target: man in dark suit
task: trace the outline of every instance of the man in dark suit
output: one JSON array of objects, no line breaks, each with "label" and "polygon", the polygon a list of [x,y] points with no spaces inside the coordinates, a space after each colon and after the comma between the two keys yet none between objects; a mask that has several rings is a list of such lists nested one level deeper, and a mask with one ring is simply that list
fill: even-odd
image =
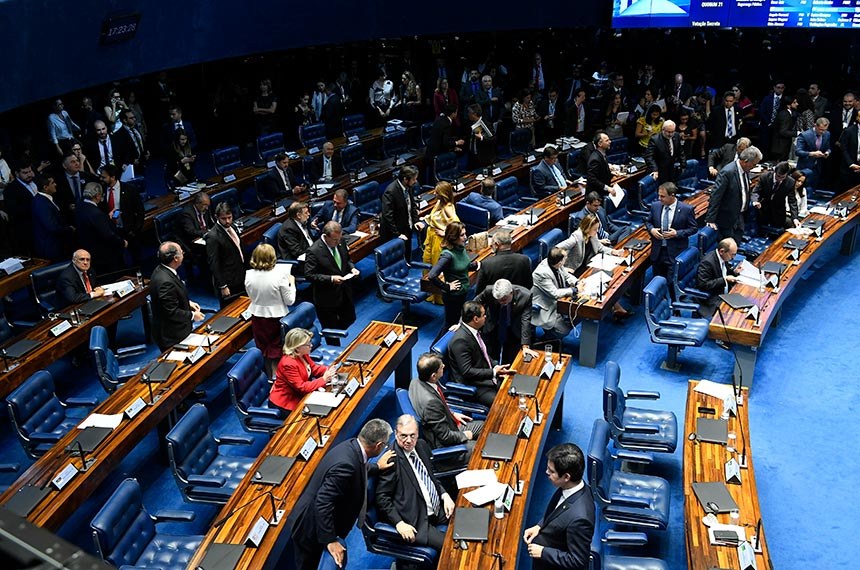
[{"label": "man in dark suit", "polygon": [[779,160],[788,160],[792,144],[792,139],[796,136],[797,114],[798,102],[793,96],[787,95],[782,98],[783,106],[778,113],[772,133],[772,138],[770,150],[772,158]]},{"label": "man in dark suit", "polygon": [[21,163],[14,167],[14,178],[6,187],[3,194],[4,200],[4,208],[9,217],[12,241],[14,251],[19,254],[28,254],[32,251],[33,245],[32,216],[32,201],[38,191],[36,183],[34,182],[35,174],[32,167],[29,163]]},{"label": "man in dark suit", "polygon": [[608,135],[603,131],[598,131],[593,139],[594,149],[588,157],[586,170],[587,192],[596,192],[602,197],[609,195],[614,196],[619,186],[612,183],[612,174],[610,166],[607,160],[606,155],[611,146],[611,141]]},{"label": "man in dark suit", "polygon": [[333,83],[329,83],[326,88],[327,97],[323,106],[321,119],[325,124],[325,131],[326,135],[329,139],[336,138],[343,136],[342,120],[344,112],[344,106],[341,97]]},{"label": "man in dark suit", "polygon": [[120,116],[123,126],[113,133],[112,137],[114,144],[115,162],[124,168],[130,165],[137,169],[135,175],[143,176],[142,166],[149,157],[149,152],[145,147],[143,137],[136,124],[136,117],[133,111],[129,109],[120,111]]},{"label": "man in dark suit", "polygon": [[367,504],[367,478],[392,467],[395,452],[390,450],[383,454],[376,464],[367,463],[369,459],[375,457],[383,451],[392,433],[391,426],[383,420],[371,419],[362,428],[357,438],[348,439],[329,450],[322,459],[295,507],[296,517],[291,532],[295,555],[296,569],[301,570],[316,570],[324,549],[330,553],[339,567],[344,567],[346,548],[338,539],[345,539],[354,525],[363,525]]},{"label": "man in dark suit", "polygon": [[375,496],[377,508],[382,519],[394,526],[404,541],[420,546],[428,546],[441,551],[445,534],[436,525],[445,524],[454,512],[455,504],[433,473],[432,453],[427,441],[418,439],[419,431],[417,420],[410,415],[403,415],[398,418],[395,428],[394,468],[383,472],[379,477]]},{"label": "man in dark suit", "polygon": [[531,324],[532,302],[531,290],[518,285],[513,285],[507,278],[501,278],[478,293],[473,300],[484,305],[488,317],[482,332],[490,357],[503,362],[512,362],[521,348],[525,354],[537,357],[537,353],[529,348],[533,335],[533,329]]},{"label": "man in dark suit", "polygon": [[842,158],[840,165],[840,190],[847,190],[855,186],[860,183],[860,112],[855,112],[855,121],[847,128],[843,132],[839,142]]},{"label": "man in dark suit", "polygon": [[59,274],[56,284],[57,300],[57,307],[64,308],[76,304],[80,304],[95,298],[104,296],[105,292],[103,288],[96,285],[96,279],[91,267],[91,254],[85,250],[79,249],[73,253],[71,264]]},{"label": "man in dark suit", "polygon": [[758,113],[760,130],[759,143],[761,148],[767,149],[770,148],[771,135],[776,121],[777,115],[781,107],[781,103],[786,84],[781,80],[775,80],[773,84],[772,91],[762,99]]},{"label": "man in dark suit", "polygon": [[719,242],[718,247],[704,256],[701,260],[697,269],[696,288],[709,295],[708,299],[701,302],[698,312],[704,317],[710,318],[715,312],[717,307],[720,302],[719,295],[729,292],[732,285],[736,282],[739,271],[739,266],[732,270],[728,264],[737,254],[738,246],[733,238],[725,238]]},{"label": "man in dark suit", "polygon": [[291,202],[293,197],[300,194],[306,190],[306,185],[297,183],[289,165],[289,159],[285,153],[277,153],[274,158],[275,164],[272,168],[268,170],[267,177],[261,182],[260,189],[261,198],[266,201],[271,203],[279,201],[286,198]]},{"label": "man in dark suit", "polygon": [[310,216],[307,202],[293,202],[288,209],[287,218],[281,226],[277,234],[276,247],[278,259],[285,260],[299,260],[299,265],[293,270],[293,274],[304,274],[304,255],[313,242],[307,223]]},{"label": "man in dark suit", "polygon": [[102,183],[105,187],[105,200],[99,205],[108,215],[117,228],[119,233],[128,243],[129,250],[136,262],[140,246],[145,214],[143,204],[138,190],[130,185],[120,183],[121,169],[114,165],[107,165],[102,170],[100,177]]},{"label": "man in dark suit", "polygon": [[652,204],[649,215],[645,221],[646,227],[651,237],[652,243],[650,256],[654,275],[666,277],[671,274],[675,261],[675,257],[688,247],[688,238],[697,233],[698,228],[693,207],[676,199],[677,188],[673,182],[665,182],[658,187],[658,200]]},{"label": "man in dark suit", "polygon": [[236,297],[244,293],[245,268],[244,263],[244,255],[239,235],[233,223],[233,214],[231,206],[226,202],[221,202],[216,206],[215,215],[217,222],[205,237],[207,258],[221,306],[225,306]]},{"label": "man in dark suit", "polygon": [[416,232],[420,231],[425,227],[425,223],[420,220],[416,201],[411,189],[417,182],[418,172],[416,167],[408,165],[401,168],[397,179],[388,186],[381,197],[381,207],[380,240],[384,243],[396,237],[400,238],[405,242],[406,256],[407,261],[411,259],[412,236]]},{"label": "man in dark suit", "polygon": [[330,221],[323,226],[321,237],[307,250],[305,268],[306,278],[313,284],[313,300],[319,320],[323,328],[346,329],[356,320],[352,289],[350,279],[358,276],[359,272],[349,258],[349,252],[346,246],[341,240],[343,234],[341,226],[336,222]]},{"label": "man in dark suit", "polygon": [[469,168],[474,169],[488,166],[495,162],[496,152],[496,141],[493,123],[489,123],[483,120],[483,111],[480,105],[476,104],[472,104],[467,107],[467,116],[471,125],[470,129],[468,162]]},{"label": "man in dark suit", "polygon": [[537,107],[537,111],[540,121],[537,125],[537,138],[538,142],[549,143],[555,142],[557,138],[564,133],[564,124],[566,117],[566,112],[563,101],[559,98],[558,88],[554,86],[549,89],[547,98],[542,100]]},{"label": "man in dark suit", "polygon": [[198,304],[189,300],[186,286],[179,277],[177,272],[183,261],[184,255],[182,248],[177,243],[168,241],[160,244],[157,255],[159,264],[152,273],[150,284],[153,317],[152,336],[160,350],[164,351],[188,336],[192,330],[192,321],[201,321],[205,318]]},{"label": "man in dark suit", "polygon": [[538,524],[525,530],[523,537],[528,546],[528,552],[533,561],[533,568],[537,570],[553,568],[562,568],[572,570],[585,570],[589,564],[591,543],[595,526],[595,509],[591,491],[582,479],[585,463],[582,451],[575,444],[565,443],[553,447],[547,454],[547,475],[550,481],[557,489],[551,498],[544,515]]},{"label": "man in dark suit", "polygon": [[807,182],[810,187],[817,188],[824,172],[824,165],[831,153],[831,136],[828,130],[830,122],[826,117],[819,117],[813,127],[799,134],[796,141],[797,169],[802,170],[809,170],[811,174],[807,174]]},{"label": "man in dark suit", "polygon": [[198,192],[194,197],[192,203],[186,205],[183,209],[179,217],[178,226],[178,234],[184,251],[189,252],[194,250],[194,242],[199,239],[204,237],[207,232],[216,224],[210,211],[211,200],[208,194],[204,192]]},{"label": "man in dark suit", "polygon": [[33,225],[31,231],[34,237],[34,252],[36,256],[55,262],[63,259],[67,259],[74,242],[74,229],[64,221],[59,207],[55,200],[57,189],[53,176],[39,175],[35,180],[38,191],[31,204]]},{"label": "man in dark suit", "polygon": [[475,98],[475,103],[480,105],[482,109],[482,115],[490,128],[494,128],[495,123],[500,120],[504,107],[503,93],[501,87],[493,87],[493,78],[489,75],[484,75],[481,79],[481,88],[478,92]]},{"label": "man in dark suit", "polygon": [[68,224],[74,220],[74,207],[83,200],[82,190],[86,183],[98,181],[96,177],[82,170],[82,166],[77,156],[72,151],[64,155],[61,168],[57,170],[54,178],[57,185],[57,192],[55,196],[55,201],[60,209],[62,217]]},{"label": "man in dark suit", "polygon": [[543,160],[534,167],[533,166],[532,175],[533,188],[537,196],[549,195],[574,185],[574,183],[567,179],[562,169],[558,163],[558,157],[559,153],[556,147],[551,145],[546,145],[543,151]]},{"label": "man in dark suit", "polygon": [[607,246],[616,244],[627,228],[624,226],[616,226],[607,215],[603,206],[603,200],[597,192],[591,192],[586,195],[586,199],[584,207],[570,216],[572,227],[577,228],[585,216],[589,214],[594,214],[599,219],[599,225],[597,237],[602,244]]},{"label": "man in dark suit", "polygon": [[743,216],[750,204],[751,196],[748,172],[758,164],[763,156],[757,147],[751,146],[738,155],[735,161],[722,169],[717,177],[710,198],[705,220],[708,226],[717,231],[721,238],[732,237],[738,242],[742,241],[744,226]]},{"label": "man in dark suit", "polygon": [[359,221],[359,213],[357,208],[349,202],[349,195],[346,189],[341,188],[335,191],[331,201],[325,202],[319,213],[311,220],[311,226],[317,233],[328,221],[334,221],[340,224],[344,233],[351,234],[356,231]]},{"label": "man in dark suit", "polygon": [[424,437],[432,449],[462,444],[467,445],[467,453],[458,463],[462,465],[468,464],[477,438],[483,429],[484,422],[454,411],[450,408],[438,382],[443,376],[445,364],[439,354],[431,352],[420,355],[417,364],[418,378],[411,381],[409,387],[409,398],[421,422]]},{"label": "man in dark suit", "polygon": [[457,109],[452,105],[447,105],[443,110],[443,114],[437,118],[432,127],[426,151],[426,158],[430,164],[434,157],[447,152],[461,150],[465,143],[463,139],[459,139],[454,135],[453,128],[453,121],[457,114]]},{"label": "man in dark suit", "polygon": [[92,254],[92,265],[95,272],[99,276],[118,271],[124,266],[124,253],[128,243],[119,233],[115,225],[109,218],[100,205],[103,199],[103,190],[100,184],[93,182],[85,185],[83,192],[83,201],[75,207],[75,226],[79,245]]},{"label": "man in dark suit", "polygon": [[505,217],[503,208],[494,198],[495,195],[496,183],[493,178],[488,176],[481,181],[480,187],[480,191],[472,191],[461,200],[465,203],[470,204],[488,211],[490,215],[490,225],[494,226],[497,222]]},{"label": "man in dark suit", "polygon": [[84,152],[93,167],[97,173],[105,166],[109,164],[118,164],[114,139],[111,135],[108,127],[104,121],[99,120],[94,123],[94,130],[95,136],[83,141],[84,147]]},{"label": "man in dark suit", "polygon": [[487,319],[487,313],[482,304],[474,301],[467,301],[463,306],[461,322],[448,345],[448,358],[451,368],[450,379],[477,387],[476,399],[483,405],[491,406],[498,390],[499,376],[514,374],[506,364],[496,364],[490,356],[485,342],[480,332]]},{"label": "man in dark suit", "polygon": [[707,128],[708,139],[708,143],[712,148],[719,147],[728,143],[735,143],[739,135],[739,130],[741,122],[739,115],[735,107],[735,96],[733,91],[726,91],[723,96],[723,106],[715,108],[712,112],[709,118],[709,124]]},{"label": "man in dark suit", "polygon": [[728,143],[711,151],[708,155],[707,161],[708,163],[708,169],[710,177],[715,178],[721,169],[734,161],[737,155],[751,145],[750,139],[746,137],[740,137],[735,144]]},{"label": "man in dark suit", "polygon": [[494,251],[494,255],[482,261],[478,274],[475,290],[482,291],[488,286],[492,286],[498,279],[506,278],[513,284],[530,290],[533,284],[531,262],[527,255],[511,251],[512,235],[511,230],[503,229],[496,232],[493,236],[492,247]]},{"label": "man in dark suit", "polygon": [[162,126],[162,132],[161,141],[162,147],[166,152],[170,150],[173,144],[175,136],[175,132],[180,129],[184,130],[187,136],[192,149],[197,148],[197,141],[194,129],[188,120],[183,119],[182,110],[179,106],[174,104],[169,107],[168,114],[170,120]]},{"label": "man in dark suit", "polygon": [[[753,206],[759,208],[759,224],[769,225],[780,229],[800,226],[801,222],[799,218],[798,206],[794,190],[795,184],[795,179],[789,175],[791,168],[788,162],[780,162],[773,171],[768,171],[760,177],[756,190],[752,197]],[[788,204],[789,215],[786,214],[786,204]]]},{"label": "man in dark suit", "polygon": [[650,175],[661,184],[667,182],[676,182],[679,175],[686,163],[686,159],[680,136],[676,131],[676,125],[672,120],[667,120],[663,123],[660,135],[652,136],[650,139],[644,155]]},{"label": "man in dark suit", "polygon": [[313,183],[319,180],[329,180],[343,174],[343,168],[340,160],[334,162],[333,158],[335,149],[332,142],[328,141],[323,144],[321,153],[314,158],[311,163],[310,173],[305,176],[305,183]]}]

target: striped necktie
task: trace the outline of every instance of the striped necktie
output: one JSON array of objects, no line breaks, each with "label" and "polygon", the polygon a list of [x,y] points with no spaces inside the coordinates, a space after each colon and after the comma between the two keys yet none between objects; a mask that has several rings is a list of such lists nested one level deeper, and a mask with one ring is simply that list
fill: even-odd
[{"label": "striped necktie", "polygon": [[439,506],[440,504],[438,492],[423,463],[419,457],[416,451],[413,450],[409,455],[409,458],[418,475],[420,481],[427,491],[430,499],[430,504],[429,506],[435,514],[439,514]]}]

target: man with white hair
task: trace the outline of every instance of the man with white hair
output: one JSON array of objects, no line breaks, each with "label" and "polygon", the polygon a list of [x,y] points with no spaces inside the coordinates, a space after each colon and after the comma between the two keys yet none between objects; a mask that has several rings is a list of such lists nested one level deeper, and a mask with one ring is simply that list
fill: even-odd
[{"label": "man with white hair", "polygon": [[762,153],[757,147],[752,146],[739,153],[735,161],[722,169],[717,176],[710,198],[705,220],[708,226],[717,231],[721,239],[732,237],[736,243],[741,243],[744,230],[744,215],[752,203],[749,173],[762,159]]},{"label": "man with white hair", "polygon": [[661,184],[668,182],[676,182],[683,167],[686,159],[680,137],[676,130],[675,122],[666,119],[662,126],[661,133],[651,137],[645,152],[645,159],[651,176]]},{"label": "man with white hair", "polygon": [[500,362],[512,362],[521,347],[526,354],[538,355],[529,348],[533,335],[531,320],[532,294],[530,290],[518,285],[514,285],[507,279],[502,278],[489,285],[475,297],[474,301],[482,304],[485,308],[488,317],[483,329],[483,334],[489,356],[497,360],[501,354]]}]

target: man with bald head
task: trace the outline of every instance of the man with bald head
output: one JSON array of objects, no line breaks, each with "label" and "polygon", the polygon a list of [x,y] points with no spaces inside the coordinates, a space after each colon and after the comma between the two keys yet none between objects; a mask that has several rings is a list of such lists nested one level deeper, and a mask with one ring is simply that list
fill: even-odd
[{"label": "man with bald head", "polygon": [[189,300],[185,284],[179,277],[177,272],[184,259],[182,248],[177,243],[167,241],[160,244],[157,255],[159,263],[152,274],[150,285],[153,312],[152,335],[159,348],[163,351],[184,339],[192,331],[192,321],[202,321],[204,317],[198,304]]},{"label": "man with bald head", "polygon": [[57,307],[63,308],[76,304],[83,303],[91,299],[103,296],[105,292],[103,288],[96,286],[95,276],[91,268],[91,254],[86,250],[80,249],[74,252],[71,263],[57,278],[56,289],[58,298]]},{"label": "man with bald head", "polygon": [[661,184],[668,182],[676,182],[685,164],[685,156],[679,133],[676,132],[676,124],[670,120],[663,122],[661,134],[652,136],[645,151],[645,159],[651,176]]}]

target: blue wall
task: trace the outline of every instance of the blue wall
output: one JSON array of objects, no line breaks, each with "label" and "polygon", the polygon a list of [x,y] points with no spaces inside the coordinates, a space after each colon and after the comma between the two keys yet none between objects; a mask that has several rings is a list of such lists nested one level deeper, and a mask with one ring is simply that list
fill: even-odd
[{"label": "blue wall", "polygon": [[[55,0],[0,0],[0,60],[5,70],[0,85],[0,111],[70,91],[160,70],[243,55],[280,50],[309,45],[334,44],[378,38],[516,29],[562,28],[599,25],[607,20],[602,0],[578,0],[565,11],[557,6],[549,9],[545,4],[516,2],[509,0],[482,3],[474,6],[447,4],[445,13],[435,3],[398,0],[316,0],[297,2],[290,0],[256,0],[249,2],[225,0],[76,0],[68,3]],[[142,14],[136,37],[126,42],[104,46],[100,44],[100,31],[104,17],[135,12]],[[469,21],[464,14],[474,9],[476,17]]]}]

